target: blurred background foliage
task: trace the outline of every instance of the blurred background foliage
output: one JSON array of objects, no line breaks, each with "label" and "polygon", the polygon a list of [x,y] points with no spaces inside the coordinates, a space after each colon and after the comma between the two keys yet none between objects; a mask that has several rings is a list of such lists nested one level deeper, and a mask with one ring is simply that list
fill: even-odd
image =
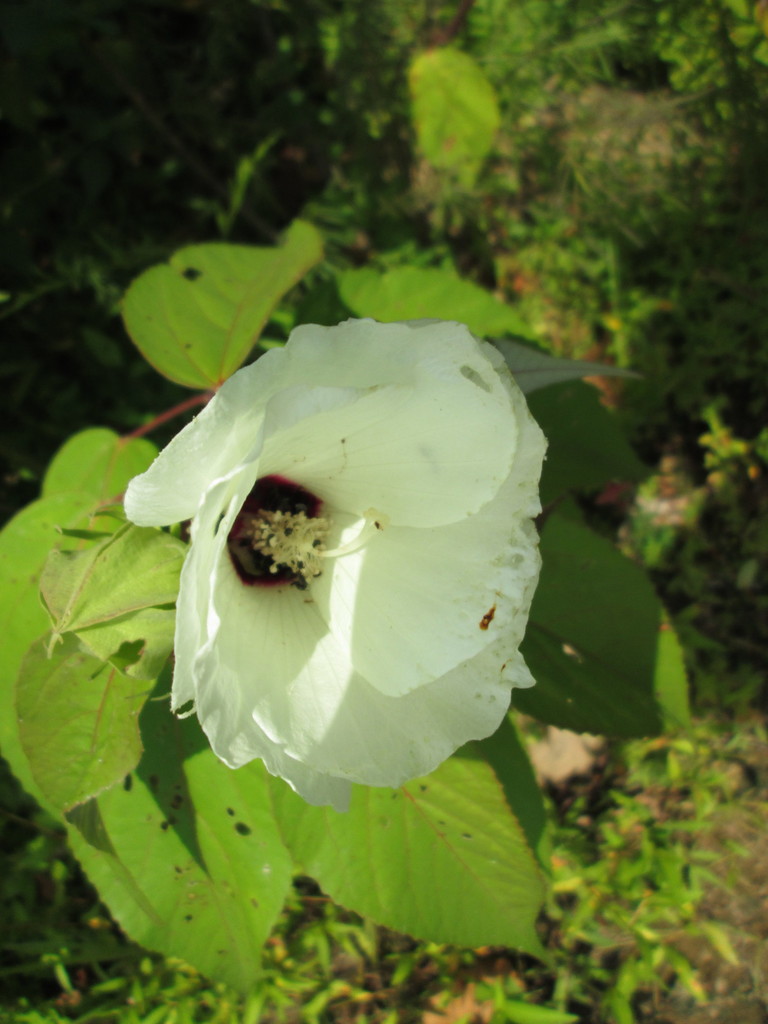
[{"label": "blurred background foliage", "polygon": [[[126,433],[188,395],[138,359],[119,321],[119,300],[132,277],[186,243],[211,240],[267,245],[299,214],[323,231],[327,255],[275,314],[266,335],[283,339],[296,321],[336,322],[351,312],[342,275],[356,268],[442,267],[484,287],[508,304],[531,339],[556,354],[604,360],[641,371],[639,381],[601,383],[601,396],[650,470],[637,491],[617,481],[598,493],[578,496],[591,523],[649,569],[683,639],[700,723],[696,736],[615,747],[591,781],[550,787],[561,878],[548,919],[559,970],[493,956],[419,947],[332,910],[304,883],[273,947],[264,990],[245,1005],[211,989],[176,964],[157,964],[118,939],[43,818],[29,831],[24,799],[10,780],[3,781],[5,859],[0,897],[14,933],[2,970],[18,1020],[236,1020],[283,1019],[301,1005],[307,1020],[399,1019],[428,992],[446,992],[457,975],[476,986],[468,1020],[488,1000],[498,1020],[527,1021],[519,1000],[534,991],[588,1020],[630,1021],[646,1009],[661,979],[682,985],[695,1002],[701,982],[669,935],[696,923],[706,878],[675,830],[685,805],[689,833],[740,798],[750,809],[768,784],[763,746],[768,629],[768,343],[768,118],[768,10],[764,0],[484,0],[452,4],[439,0],[5,0],[0,12],[4,48],[0,68],[4,184],[0,216],[3,418],[0,430],[3,518],[36,496],[46,462],[69,433],[99,423]],[[455,137],[429,125],[440,97],[459,120]],[[619,879],[612,865],[630,853],[642,868],[634,879]],[[711,941],[727,965],[734,950],[720,932]],[[750,850],[751,823],[729,840]],[[709,749],[722,770],[700,771]],[[679,894],[666,903],[647,896],[670,888]]]}]

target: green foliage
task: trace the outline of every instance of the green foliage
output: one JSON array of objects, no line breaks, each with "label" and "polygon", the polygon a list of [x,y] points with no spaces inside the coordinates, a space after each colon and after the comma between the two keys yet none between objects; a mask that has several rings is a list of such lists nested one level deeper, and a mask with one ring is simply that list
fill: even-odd
[{"label": "green foliage", "polygon": [[[274,795],[282,834],[302,869],[317,879],[333,898],[379,923],[416,936],[465,945],[496,944],[511,945],[537,955],[543,953],[533,925],[543,894],[543,877],[493,770],[481,760],[456,757],[447,761],[427,777],[410,782],[397,791],[357,787],[349,813],[340,815],[329,809],[309,807],[282,784]],[[518,784],[532,786],[534,780],[522,778]]]},{"label": "green foliage", "polygon": [[[218,762],[194,723],[180,724],[154,703],[145,708],[142,727],[144,755],[133,773],[140,749],[135,717],[146,695],[135,691],[130,675],[149,681],[159,673],[172,641],[173,604],[185,545],[165,532],[111,522],[112,533],[74,531],[80,550],[52,550],[39,581],[53,624],[51,661],[40,643],[29,649],[16,690],[24,757],[15,757],[13,736],[8,755],[22,775],[28,766],[47,804],[68,817],[74,850],[125,931],[147,947],[182,957],[203,972],[245,992],[258,974],[258,955],[285,893],[292,861],[314,876],[335,899],[380,923],[421,937],[467,944],[500,943],[543,954],[534,925],[543,894],[542,872],[533,849],[541,851],[541,814],[534,780],[512,732],[486,761],[480,745],[397,791],[359,789],[348,814],[307,806],[255,763],[233,773]],[[661,610],[639,571],[589,530],[558,515],[546,526],[544,546],[548,571],[532,616],[528,657],[541,682],[522,704],[545,721],[632,735],[659,731],[664,692],[654,692],[655,648]],[[114,474],[117,454],[123,471],[132,464],[110,440],[93,430],[69,443],[55,461],[48,483],[53,490],[77,453],[82,459],[75,477],[85,481],[90,501],[123,482]],[[221,360],[221,343],[240,321],[242,301],[217,306],[215,334],[200,334],[196,344],[201,366]],[[453,279],[432,270],[391,276],[394,304],[401,279],[409,302],[416,279],[453,285]],[[454,300],[497,315],[505,310],[469,284]],[[621,598],[626,628],[606,636],[594,594],[614,613]],[[187,310],[186,287],[164,292],[163,307],[168,323]],[[231,249],[208,249],[204,280],[226,274]],[[604,465],[634,472],[636,467],[617,440]],[[672,660],[668,683],[678,704],[684,704],[684,671]],[[128,320],[143,314],[139,286],[132,293]],[[570,469],[556,484],[559,495],[580,482]],[[554,645],[547,658],[539,657],[536,637]],[[595,471],[591,464],[581,484],[595,484]],[[509,758],[517,767],[514,783],[509,777]],[[367,313],[365,289],[358,310]],[[518,348],[508,350],[513,367]]]},{"label": "green foliage", "polygon": [[118,499],[127,482],[148,467],[157,453],[157,447],[149,440],[121,438],[112,431],[102,428],[94,428],[74,434],[59,450],[47,470],[42,485],[42,497],[71,492],[90,496],[95,504],[107,504]]},{"label": "green foliage", "polygon": [[459,185],[471,186],[491,149],[500,123],[500,115],[494,89],[474,60],[466,54],[449,46],[420,53],[411,63],[408,76],[412,100],[412,115],[418,147],[433,167],[453,173]]},{"label": "green foliage", "polygon": [[40,578],[41,595],[53,622],[50,649],[66,634],[73,633],[91,653],[103,661],[116,659],[129,675],[148,680],[156,679],[171,652],[174,626],[173,604],[178,593],[179,577],[186,547],[181,541],[167,534],[126,524],[114,533],[78,552],[52,550]]},{"label": "green foliage", "polygon": [[[515,334],[552,352],[639,368],[645,379],[594,390],[564,383],[530,399],[551,440],[542,491],[548,504],[575,493],[585,515],[583,523],[555,511],[545,523],[539,641],[548,664],[574,677],[566,693],[545,684],[520,699],[545,699],[544,719],[615,730],[687,720],[678,638],[683,642],[698,704],[741,714],[764,694],[766,548],[765,174],[768,172],[766,25],[762,7],[742,0],[684,0],[621,7],[599,0],[475,0],[464,21],[454,24],[457,7],[404,0],[50,5],[46,0],[11,5],[0,16],[6,54],[0,75],[0,100],[8,117],[1,235],[6,423],[0,427],[3,505],[9,516],[37,495],[48,460],[66,433],[102,421],[125,433],[179,400],[179,390],[136,357],[119,324],[119,300],[130,280],[150,263],[215,313],[223,294],[178,276],[168,253],[232,243],[232,251],[270,246],[287,224],[301,217],[322,229],[326,257],[320,264],[316,239],[258,295],[258,307],[222,358],[228,340],[198,342],[199,319],[179,313],[184,339],[164,329],[162,366],[186,386],[213,387],[244,358],[259,334],[263,344],[307,318],[334,323],[346,314],[457,317],[483,334]],[[83,1019],[255,1019],[305,1010],[309,1019],[383,1013],[362,976],[381,969],[385,986],[399,971],[423,991],[423,947],[376,948],[371,931],[317,896],[290,899],[264,956],[268,979],[243,1002],[222,987],[210,987],[190,967],[158,965],[127,947],[109,930],[79,920],[92,895],[63,893],[76,873],[57,837],[13,838],[25,859],[18,892],[4,871],[2,904],[16,925],[26,917],[10,970],[25,983],[12,991],[42,993],[41,977],[73,1000],[42,1010],[14,1007],[14,1020],[62,1020],[78,1016],[79,965],[87,965]],[[695,992],[696,979],[665,935],[691,923],[705,881],[685,841],[645,811],[633,788],[663,785],[645,770],[661,748],[661,781],[680,774],[712,795],[717,784],[679,738],[669,747],[628,747],[631,775],[610,782],[609,811],[574,803],[554,840],[559,910],[548,910],[561,923],[549,945],[562,951],[556,983],[515,963],[508,973],[527,979],[522,993],[509,980],[477,982],[502,1019],[523,1020],[551,1001],[551,1013],[588,1015],[587,1003],[619,1022],[635,1019],[638,994],[671,970]],[[111,776],[115,780],[136,753],[135,714],[149,685],[108,667],[95,676],[68,645],[45,661],[37,641],[49,627],[35,583],[52,548],[61,563],[120,527],[95,506],[116,499],[155,449],[96,428],[75,435],[49,467],[40,498],[13,518],[0,536],[0,673],[13,680],[27,651],[33,688],[18,699],[62,701],[72,687],[90,693],[85,723],[101,693],[128,696],[119,714],[127,739],[109,770],[76,776],[84,767],[85,737],[61,780],[55,763],[68,763],[70,737],[36,734],[23,746],[15,728],[14,692],[0,695],[0,745],[22,783],[54,814]],[[118,823],[119,787],[69,814],[92,875],[151,948],[168,948],[160,916],[184,890],[160,871],[143,886],[139,828],[133,838]],[[466,752],[454,763],[472,780],[484,775],[509,830],[547,862],[538,792],[526,777],[527,758],[498,736],[473,765]],[[643,700],[608,690],[604,666],[593,674],[561,646],[582,653],[576,635],[608,648],[618,632],[643,649],[632,677]],[[227,852],[206,849],[204,867],[185,848],[208,911],[231,897],[221,882],[234,863]],[[132,772],[140,805],[168,844],[184,840],[169,823],[175,808]],[[98,653],[124,669],[139,667],[136,632],[104,635]],[[257,951],[287,887],[286,863],[276,903],[243,924],[248,948]],[[618,425],[623,424],[648,463],[664,460],[633,505],[626,484],[644,476]],[[650,571],[672,614],[672,631],[637,566],[611,548],[618,531],[622,548]],[[586,562],[621,593],[609,607],[577,575]],[[182,345],[201,343],[209,361],[201,373],[186,371]],[[30,919],[44,876],[56,893],[42,923]],[[435,983],[448,991],[460,960],[441,953]],[[215,963],[215,952],[178,926],[198,962]],[[355,980],[335,974],[334,957],[356,956]],[[564,562],[560,534],[579,541],[582,558]],[[269,837],[275,823],[258,799],[255,814]],[[316,854],[341,892],[321,836]],[[15,794],[3,802],[26,817],[34,812]],[[640,601],[642,624],[615,609]],[[215,810],[216,798],[195,781],[195,797]],[[400,1010],[414,1003],[406,987],[390,997]],[[142,341],[157,364],[160,331]],[[124,688],[113,693],[99,682],[108,674]],[[167,643],[171,609],[161,609]]]},{"label": "green foliage", "polygon": [[124,930],[145,947],[182,958],[210,977],[246,991],[260,972],[260,953],[283,902],[290,880],[291,863],[276,827],[263,767],[255,765],[234,773],[215,758],[195,721],[177,722],[164,705],[150,700],[141,719],[145,753],[137,769],[71,822],[70,838],[76,854]]},{"label": "green foliage", "polygon": [[169,264],[148,269],[131,285],[123,301],[123,315],[126,328],[143,355],[159,372],[179,384],[197,388],[217,387],[243,364],[256,343],[269,315],[286,292],[322,257],[322,242],[316,230],[309,224],[297,221],[290,227],[281,246],[272,249],[217,244],[185,247],[172,256]]},{"label": "green foliage", "polygon": [[65,643],[52,654],[43,641],[30,648],[20,668],[16,699],[20,739],[35,781],[49,805],[63,812],[111,787],[137,765],[142,749],[138,731],[138,714],[146,695],[137,691],[137,683],[100,658],[90,657],[74,643]]},{"label": "green foliage", "polygon": [[533,604],[523,652],[537,682],[536,687],[514,694],[515,706],[543,721],[567,728],[619,736],[641,736],[660,732],[665,721],[684,726],[688,720],[685,672],[678,644],[661,644],[662,631],[669,631],[661,604],[642,570],[618,553],[613,546],[571,516],[557,512],[548,518],[542,534],[542,574]]},{"label": "green foliage", "polygon": [[382,321],[429,318],[454,319],[469,326],[478,336],[491,337],[497,334],[525,334],[525,326],[513,309],[498,301],[486,291],[469,281],[463,280],[450,269],[401,267],[382,273],[370,268],[346,271],[338,277],[339,296],[351,312],[358,316],[368,316]]}]

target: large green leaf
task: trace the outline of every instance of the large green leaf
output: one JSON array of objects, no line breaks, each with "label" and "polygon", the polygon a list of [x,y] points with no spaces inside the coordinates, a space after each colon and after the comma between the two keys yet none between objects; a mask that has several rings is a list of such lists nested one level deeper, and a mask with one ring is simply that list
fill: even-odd
[{"label": "large green leaf", "polygon": [[383,321],[394,321],[427,318],[453,320],[466,324],[472,332],[481,337],[507,333],[525,334],[525,326],[515,310],[505,305],[484,289],[456,275],[453,271],[436,268],[402,267],[382,273],[370,268],[365,268],[343,272],[339,278],[339,291],[344,304],[356,315]]},{"label": "large green leaf", "polygon": [[92,496],[95,505],[115,500],[120,495],[131,478],[147,469],[157,454],[157,447],[146,439],[125,439],[105,428],[90,428],[72,436],[57,452],[47,470],[42,487],[43,498],[59,493],[81,493],[83,497]]},{"label": "large green leaf", "polygon": [[524,833],[505,798],[504,789],[490,766],[482,759],[455,756],[426,777],[411,782],[397,790],[355,787],[349,812],[341,814],[327,808],[309,807],[283,785],[275,782],[275,807],[285,841],[304,870],[336,901],[391,928],[431,940],[473,946],[485,944],[508,944],[540,956],[542,951],[534,926],[544,894],[542,875]]},{"label": "large green leaf", "polygon": [[[0,645],[0,677],[5,682],[0,688],[0,749],[24,787],[42,803],[47,803],[32,775],[18,736],[13,682],[17,677],[22,659],[33,642],[49,628],[50,621],[38,594],[38,579],[50,550],[63,542],[58,528],[88,527],[93,505],[123,490],[131,476],[146,469],[154,456],[154,447],[146,443],[125,443],[115,457],[115,435],[108,431],[109,441],[97,432],[85,431],[61,449],[51,465],[51,477],[46,479],[46,496],[23,509],[0,531],[0,627],[4,641]],[[77,449],[67,447],[86,435],[96,436],[79,450],[81,468],[87,471],[78,477],[78,460],[69,458]],[[68,474],[81,491],[62,492]],[[102,528],[108,529],[118,524],[106,522]]]},{"label": "large green leaf", "polygon": [[74,642],[65,643],[49,657],[45,640],[40,640],[30,648],[22,662],[17,688],[17,707],[20,737],[35,781],[49,803],[63,812],[112,786],[137,764],[141,751],[137,722],[139,711],[146,697],[134,681],[113,668],[81,652]]},{"label": "large green leaf", "polygon": [[169,379],[192,388],[215,388],[243,364],[277,303],[322,257],[322,241],[316,229],[306,222],[295,221],[288,230],[281,245],[274,247],[254,247],[216,243],[187,246],[173,254],[168,264],[154,266],[139,276],[130,286],[123,302],[123,316],[127,331],[148,362]]},{"label": "large green leaf", "polygon": [[531,411],[547,437],[549,444],[541,480],[541,495],[544,506],[571,491],[593,491],[612,480],[636,482],[644,478],[648,472],[630,447],[615,415],[601,404],[597,390],[584,382],[571,381],[532,395],[527,399]]},{"label": "large green leaf", "polygon": [[234,772],[221,763],[212,753],[194,718],[179,723],[165,703],[149,702],[140,719],[145,752],[137,771],[86,808],[87,813],[72,818],[71,839],[75,852],[116,919],[130,937],[150,949],[183,958],[212,979],[246,991],[258,976],[262,948],[285,898],[291,879],[291,861],[277,833],[270,805],[270,793],[262,766],[256,762]]},{"label": "large green leaf", "polygon": [[410,66],[408,75],[412,105],[412,117],[419,149],[434,167],[454,172],[460,184],[471,186],[492,146],[500,121],[498,103],[493,87],[475,61],[467,54],[450,47],[430,49],[417,55]]},{"label": "large green leaf", "polygon": [[674,717],[680,725],[687,721],[686,677],[679,649],[668,643],[664,611],[644,571],[583,524],[556,512],[546,521],[541,540],[543,566],[522,650],[538,685],[529,690],[514,690],[514,706],[542,721],[570,729],[627,737],[657,734]]},{"label": "large green leaf", "polygon": [[17,677],[22,660],[28,648],[49,627],[49,619],[41,603],[37,587],[37,580],[51,547],[60,539],[56,526],[74,526],[83,523],[90,505],[89,500],[84,503],[79,495],[61,494],[32,503],[21,511],[8,523],[0,534],[0,627],[4,641],[0,645],[0,677],[4,683],[0,687],[0,749],[24,788],[43,803],[47,803],[34,780],[18,736],[13,682]]},{"label": "large green leaf", "polygon": [[508,804],[523,829],[529,845],[536,853],[541,864],[548,869],[550,852],[549,836],[547,830],[547,814],[541,791],[528,755],[510,715],[502,723],[495,733],[481,741],[468,744],[459,752],[461,757],[479,757],[488,763],[501,784]]},{"label": "large green leaf", "polygon": [[155,607],[174,603],[177,595],[181,568],[186,552],[186,544],[162,531],[125,524],[114,534],[83,550],[75,552],[55,550],[51,552],[41,577],[41,592],[54,624],[53,641],[66,633],[75,633],[96,656],[106,659],[122,649],[123,658],[129,654],[124,645],[138,644],[133,660],[125,661],[127,673],[143,679],[155,679],[172,648],[175,615],[171,609]]}]

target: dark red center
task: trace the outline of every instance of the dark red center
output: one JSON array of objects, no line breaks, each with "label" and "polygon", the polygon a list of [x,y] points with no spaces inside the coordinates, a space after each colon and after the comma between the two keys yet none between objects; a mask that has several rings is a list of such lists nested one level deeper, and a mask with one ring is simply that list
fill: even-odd
[{"label": "dark red center", "polygon": [[273,586],[280,584],[292,584],[302,589],[306,588],[306,582],[286,567],[280,567],[272,573],[273,559],[254,549],[251,542],[252,538],[250,523],[261,511],[280,511],[293,514],[304,512],[308,519],[319,516],[322,503],[318,497],[292,481],[278,475],[269,475],[257,481],[240,510],[229,533],[227,543],[231,561],[241,581],[247,585]]}]

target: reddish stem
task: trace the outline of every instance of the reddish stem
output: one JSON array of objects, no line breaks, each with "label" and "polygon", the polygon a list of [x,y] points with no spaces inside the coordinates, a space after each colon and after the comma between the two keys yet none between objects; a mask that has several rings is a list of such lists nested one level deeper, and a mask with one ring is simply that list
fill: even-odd
[{"label": "reddish stem", "polygon": [[187,411],[196,407],[205,405],[213,396],[213,392],[202,392],[196,394],[173,407],[160,414],[150,421],[127,434],[123,435],[123,440],[138,438],[146,435],[164,423]]},{"label": "reddish stem", "polygon": [[456,37],[463,28],[475,0],[462,0],[457,13],[447,27],[437,32],[434,39],[433,44],[437,46],[446,46]]}]

